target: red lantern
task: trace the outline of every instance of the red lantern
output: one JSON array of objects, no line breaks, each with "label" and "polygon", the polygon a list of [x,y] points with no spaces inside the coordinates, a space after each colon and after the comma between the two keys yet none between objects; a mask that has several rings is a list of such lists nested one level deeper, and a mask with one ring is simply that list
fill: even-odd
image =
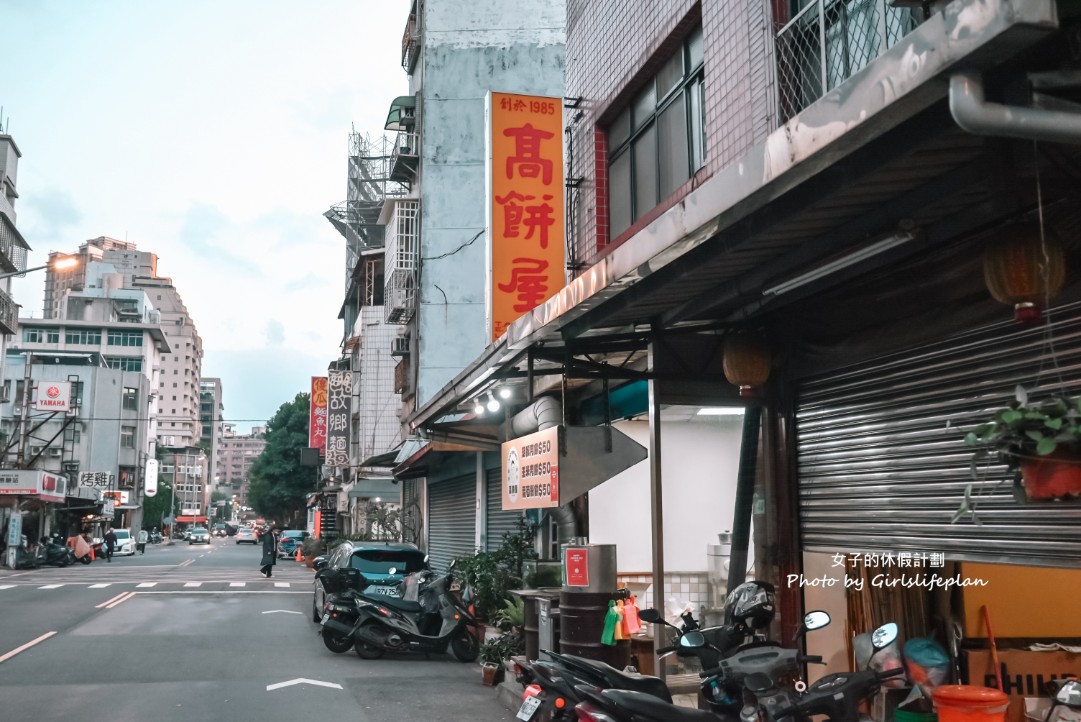
[{"label": "red lantern", "polygon": [[754,388],[762,385],[769,379],[771,360],[769,349],[761,338],[748,334],[730,335],[726,340],[723,358],[723,372],[729,382],[739,387],[741,397],[747,398],[754,395]]},{"label": "red lantern", "polygon": [[1026,324],[1042,323],[1044,305],[1060,292],[1065,282],[1065,255],[1061,244],[1050,229],[1045,228],[1043,234],[1037,223],[1007,225],[996,238],[986,246],[984,257],[984,277],[988,289],[995,300],[1014,306],[1015,321]]}]

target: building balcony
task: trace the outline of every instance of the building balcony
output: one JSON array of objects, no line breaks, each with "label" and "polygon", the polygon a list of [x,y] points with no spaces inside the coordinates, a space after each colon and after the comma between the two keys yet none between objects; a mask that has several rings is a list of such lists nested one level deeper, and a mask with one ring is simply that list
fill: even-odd
[{"label": "building balcony", "polygon": [[921,23],[922,10],[890,6],[889,0],[813,0],[778,29],[775,42],[780,123],[784,123],[877,58]]},{"label": "building balcony", "polygon": [[417,276],[419,269],[419,200],[406,200],[395,202],[386,227],[384,317],[386,324],[406,324],[413,318],[417,303]]},{"label": "building balcony", "polygon": [[12,335],[17,333],[18,327],[18,311],[19,307],[10,296],[2,290],[0,290],[0,333],[7,335]]},{"label": "building balcony", "polygon": [[401,63],[404,70],[409,74],[413,74],[420,51],[420,35],[416,12],[416,3],[414,3],[406,24],[402,39],[402,48]]},{"label": "building balcony", "polygon": [[419,134],[412,132],[398,132],[392,154],[392,161],[390,178],[395,181],[408,184],[415,180],[419,161]]},{"label": "building balcony", "polygon": [[0,272],[9,273],[25,271],[27,264],[27,255],[29,247],[16,228],[13,221],[4,212],[0,210]]}]

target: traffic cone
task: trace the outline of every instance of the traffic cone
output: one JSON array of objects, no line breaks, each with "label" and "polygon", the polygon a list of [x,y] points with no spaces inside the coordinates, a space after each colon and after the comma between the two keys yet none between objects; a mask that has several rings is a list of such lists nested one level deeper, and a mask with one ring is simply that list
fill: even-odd
[{"label": "traffic cone", "polygon": [[296,550],[295,562],[302,562],[303,560],[301,549],[300,545],[297,545]]}]

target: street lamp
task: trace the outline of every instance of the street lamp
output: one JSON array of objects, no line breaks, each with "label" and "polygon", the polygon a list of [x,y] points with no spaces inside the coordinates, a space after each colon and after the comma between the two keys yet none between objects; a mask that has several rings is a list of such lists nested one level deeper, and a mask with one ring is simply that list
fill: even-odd
[{"label": "street lamp", "polygon": [[0,279],[23,275],[30,272],[52,268],[54,270],[65,270],[75,267],[79,262],[78,256],[66,256],[57,259],[55,262],[25,269],[20,271],[0,273]]}]

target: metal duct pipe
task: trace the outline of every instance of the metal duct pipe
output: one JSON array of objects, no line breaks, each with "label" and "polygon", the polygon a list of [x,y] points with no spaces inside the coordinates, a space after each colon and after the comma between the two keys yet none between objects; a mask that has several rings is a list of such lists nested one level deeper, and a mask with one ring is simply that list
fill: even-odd
[{"label": "metal duct pipe", "polygon": [[515,438],[559,425],[563,420],[562,407],[558,400],[550,396],[543,396],[514,416],[511,422],[511,428]]},{"label": "metal duct pipe", "polygon": [[1081,114],[1033,108],[1005,105],[986,102],[982,80],[976,73],[957,73],[950,77],[949,104],[953,118],[962,129],[974,134],[1041,140],[1069,144],[1081,144]]},{"label": "metal duct pipe", "polygon": [[[511,427],[513,434],[517,437],[547,429],[562,423],[563,415],[561,403],[553,396],[542,396],[512,418]],[[547,509],[548,513],[556,522],[558,539],[561,544],[579,536],[580,526],[573,507],[568,505]]]}]

